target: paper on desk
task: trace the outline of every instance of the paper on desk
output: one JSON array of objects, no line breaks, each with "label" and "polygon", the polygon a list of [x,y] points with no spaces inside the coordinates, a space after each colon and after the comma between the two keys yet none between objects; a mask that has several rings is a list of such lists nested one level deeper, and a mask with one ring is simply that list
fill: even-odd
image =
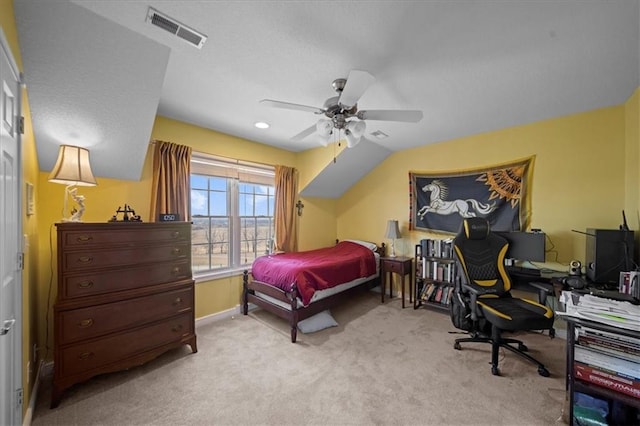
[{"label": "paper on desk", "polygon": [[560,300],[565,306],[565,312],[556,312],[561,316],[567,316],[585,319],[631,330],[640,331],[640,306],[634,305],[628,302],[614,300],[587,294],[581,295],[577,295],[568,291],[562,291]]}]

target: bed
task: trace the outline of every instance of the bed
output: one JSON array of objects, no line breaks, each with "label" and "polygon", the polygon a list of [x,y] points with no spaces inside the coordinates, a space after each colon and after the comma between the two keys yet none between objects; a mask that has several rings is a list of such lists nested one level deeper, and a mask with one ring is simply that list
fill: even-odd
[{"label": "bed", "polygon": [[370,289],[380,284],[380,256],[384,256],[385,246],[357,240],[343,240],[330,247],[294,253],[286,253],[261,256],[253,262],[251,270],[245,270],[243,276],[243,314],[247,316],[249,302],[288,321],[291,328],[291,342],[295,344],[297,337],[298,322],[310,317],[348,299],[356,292],[365,288]]}]

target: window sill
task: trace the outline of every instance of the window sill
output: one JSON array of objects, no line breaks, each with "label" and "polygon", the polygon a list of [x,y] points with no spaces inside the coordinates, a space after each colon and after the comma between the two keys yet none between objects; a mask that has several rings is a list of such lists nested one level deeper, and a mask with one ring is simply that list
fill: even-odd
[{"label": "window sill", "polygon": [[225,271],[208,272],[200,274],[194,274],[193,278],[194,278],[196,284],[209,281],[231,277],[236,276],[241,276],[245,270],[251,269],[249,264],[247,266],[223,270]]}]

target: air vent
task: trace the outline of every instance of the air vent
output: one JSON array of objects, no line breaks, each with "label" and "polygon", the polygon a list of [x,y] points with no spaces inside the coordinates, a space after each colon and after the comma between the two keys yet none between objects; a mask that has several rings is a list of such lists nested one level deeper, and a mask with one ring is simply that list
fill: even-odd
[{"label": "air vent", "polygon": [[150,7],[147,14],[146,22],[147,22],[173,34],[194,46],[198,48],[201,48],[207,39],[207,36],[196,31],[165,15]]},{"label": "air vent", "polygon": [[379,139],[384,139],[388,137],[388,135],[383,132],[379,130],[377,130],[373,132],[372,131],[371,135]]}]

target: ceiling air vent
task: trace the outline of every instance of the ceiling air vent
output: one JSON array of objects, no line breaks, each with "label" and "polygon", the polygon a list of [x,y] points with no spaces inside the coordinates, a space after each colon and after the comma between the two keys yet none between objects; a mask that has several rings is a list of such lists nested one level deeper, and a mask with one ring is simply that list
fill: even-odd
[{"label": "ceiling air vent", "polygon": [[165,15],[150,7],[148,11],[146,21],[173,34],[198,48],[202,47],[207,38],[207,36],[196,31]]}]

